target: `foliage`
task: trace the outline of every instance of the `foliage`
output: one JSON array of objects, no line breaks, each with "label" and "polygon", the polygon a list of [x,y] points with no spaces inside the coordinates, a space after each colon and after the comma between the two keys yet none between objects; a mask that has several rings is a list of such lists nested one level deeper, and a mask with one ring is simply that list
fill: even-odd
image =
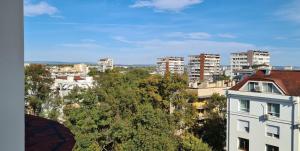
[{"label": "foliage", "polygon": [[206,143],[210,145],[214,151],[223,151],[226,144],[225,139],[226,141],[226,118],[225,114],[226,108],[226,97],[222,95],[214,93],[212,96],[207,102],[207,108],[206,117],[207,117],[204,121],[201,126],[196,125],[194,126],[192,131],[200,138]]},{"label": "foliage", "polygon": [[90,70],[88,74],[90,76],[94,76],[99,74],[99,70],[98,72],[97,68],[90,68]]},{"label": "foliage", "polygon": [[31,65],[26,67],[25,70],[25,100],[27,105],[28,103],[28,107],[32,109],[34,115],[38,115],[42,110],[42,104],[49,99],[51,93],[51,89],[49,88],[53,85],[53,80],[49,71],[47,70],[46,69],[44,65],[32,64]]},{"label": "foliage", "polygon": [[182,139],[181,148],[182,151],[211,151],[211,148],[201,140],[189,133],[188,133],[184,135]]},{"label": "foliage", "polygon": [[[176,75],[172,75],[169,77],[163,77],[156,75],[149,75],[149,71],[142,69],[130,69],[125,73],[121,73],[117,70],[113,70],[98,74],[95,87],[84,91],[75,89],[67,98],[69,100],[64,109],[65,118],[66,122],[64,124],[75,134],[76,142],[75,150],[130,150],[134,151],[143,150],[147,151],[158,150],[179,150],[181,145],[186,150],[194,150],[196,146],[202,148],[207,151],[207,145],[203,143],[198,139],[189,135],[183,139],[174,132],[182,130],[184,135],[186,129],[195,123],[195,112],[188,100],[196,98],[192,94],[186,91],[186,78]],[[187,145],[188,140],[192,142],[191,146]],[[76,103],[80,107],[73,107]],[[174,111],[170,112],[173,105]]]}]

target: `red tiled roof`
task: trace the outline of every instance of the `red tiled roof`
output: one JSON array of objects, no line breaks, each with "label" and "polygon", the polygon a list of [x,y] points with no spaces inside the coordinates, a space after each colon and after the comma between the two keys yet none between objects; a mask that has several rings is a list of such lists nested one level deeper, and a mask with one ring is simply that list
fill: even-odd
[{"label": "red tiled roof", "polygon": [[247,77],[243,80],[230,89],[230,90],[234,90],[236,91],[240,90],[240,88],[249,81],[268,81],[273,82],[286,94],[284,95],[295,96],[300,96],[300,70],[290,70],[292,71],[286,70],[271,70],[271,71],[270,75],[265,75],[263,70],[259,70],[253,75],[249,77]]},{"label": "red tiled roof", "polygon": [[62,125],[54,121],[49,120],[42,118],[29,115],[25,115],[25,146],[25,150],[28,151],[71,151],[75,143],[74,136],[70,131],[69,129]]},{"label": "red tiled roof", "polygon": [[56,79],[58,79],[67,80],[67,76],[57,76]]},{"label": "red tiled roof", "polygon": [[76,81],[80,80],[84,80],[85,79],[79,76],[74,76],[74,80]]}]

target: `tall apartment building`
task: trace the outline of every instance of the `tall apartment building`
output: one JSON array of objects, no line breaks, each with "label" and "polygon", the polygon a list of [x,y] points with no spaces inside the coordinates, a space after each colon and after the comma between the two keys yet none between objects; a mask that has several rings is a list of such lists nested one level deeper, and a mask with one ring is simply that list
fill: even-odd
[{"label": "tall apartment building", "polygon": [[157,61],[157,73],[163,75],[165,75],[167,73],[175,74],[173,73],[179,74],[183,74],[184,72],[184,57],[166,57],[162,58],[158,58]]},{"label": "tall apartment building", "polygon": [[201,54],[199,55],[190,55],[189,58],[188,68],[189,84],[190,86],[205,80],[208,81],[213,81],[213,76],[216,75],[220,75],[221,71],[220,64],[220,60],[221,58],[219,54]]},{"label": "tall apartment building", "polygon": [[113,61],[113,59],[109,58],[102,58],[104,59],[100,59],[98,62],[98,67],[99,65],[98,70],[101,72],[105,72],[107,70],[112,70],[114,66]]},{"label": "tall apartment building", "polygon": [[253,75],[243,80],[228,91],[227,94],[228,99],[227,104],[227,150],[230,151],[287,151],[300,151],[300,132],[299,134],[300,124],[300,71],[274,70],[259,70]]},{"label": "tall apartment building", "polygon": [[231,53],[231,66],[232,70],[240,70],[244,68],[242,67],[246,67],[256,65],[270,65],[270,53],[267,51],[260,51],[250,50],[246,52],[235,53]]}]

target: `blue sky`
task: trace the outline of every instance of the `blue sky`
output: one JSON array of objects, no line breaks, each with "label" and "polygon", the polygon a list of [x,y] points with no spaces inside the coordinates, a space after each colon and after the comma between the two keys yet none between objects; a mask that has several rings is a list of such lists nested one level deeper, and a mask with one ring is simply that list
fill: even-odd
[{"label": "blue sky", "polygon": [[25,0],[24,6],[25,26],[25,61],[57,61],[80,62],[94,62],[103,57],[113,57],[116,63],[125,64],[154,64],[157,57],[168,56],[185,56],[203,53],[218,53],[222,55],[222,64],[229,64],[229,53],[253,49],[270,50],[272,65],[293,65],[300,66],[300,12],[300,0],[201,0],[41,0]]}]

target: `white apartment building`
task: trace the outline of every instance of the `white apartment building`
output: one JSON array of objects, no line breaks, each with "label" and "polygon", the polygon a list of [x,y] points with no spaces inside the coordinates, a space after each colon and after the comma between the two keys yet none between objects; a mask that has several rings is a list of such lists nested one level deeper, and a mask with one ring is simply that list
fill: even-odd
[{"label": "white apartment building", "polygon": [[231,53],[231,60],[230,65],[231,63],[231,68],[234,72],[234,70],[240,70],[244,68],[242,67],[247,67],[257,65],[270,65],[270,53],[267,51],[262,51],[250,50],[246,52],[235,53]]},{"label": "white apartment building", "polygon": [[59,95],[63,97],[68,95],[70,91],[76,87],[82,88],[85,89],[92,87],[93,87],[94,82],[93,77],[89,77],[71,76],[59,76],[55,78],[54,83],[51,88],[54,91],[59,91]]},{"label": "white apartment building", "polygon": [[300,135],[299,131],[300,117],[300,71],[272,70],[259,70],[253,75],[243,80],[228,91],[227,94],[228,99],[227,106],[227,151],[300,151]]},{"label": "white apartment building", "polygon": [[189,84],[190,87],[197,87],[198,83],[202,81],[213,81],[213,76],[216,75],[220,75],[221,73],[220,60],[221,58],[219,54],[201,54],[199,55],[190,55],[189,58],[188,68]]},{"label": "white apartment building", "polygon": [[114,66],[113,59],[109,58],[102,58],[104,59],[100,59],[98,62],[99,68],[97,69],[101,72],[105,72],[107,70],[112,70]]},{"label": "white apartment building", "polygon": [[166,57],[162,58],[158,58],[157,61],[157,67],[156,69],[158,74],[163,75],[164,75],[168,72],[172,74],[180,74],[180,75],[184,74],[184,57]]}]

